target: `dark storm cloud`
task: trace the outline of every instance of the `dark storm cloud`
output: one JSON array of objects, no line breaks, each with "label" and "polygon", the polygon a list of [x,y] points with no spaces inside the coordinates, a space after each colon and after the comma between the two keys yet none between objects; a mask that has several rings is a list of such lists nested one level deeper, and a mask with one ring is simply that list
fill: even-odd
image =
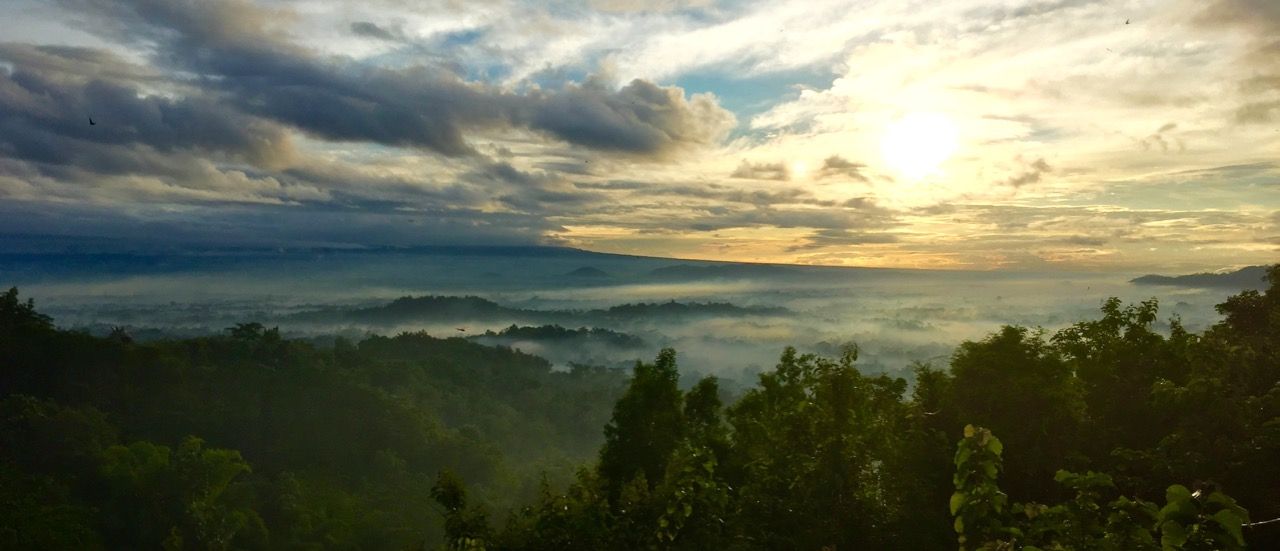
[{"label": "dark storm cloud", "polygon": [[[293,14],[240,1],[68,0],[88,30],[149,60],[140,64],[104,49],[0,43],[0,199],[20,207],[9,220],[8,232],[95,232],[94,227],[124,238],[298,243],[399,244],[442,242],[534,243],[563,228],[552,219],[615,209],[604,191],[577,187],[566,178],[570,170],[518,167],[510,150],[498,150],[496,162],[468,141],[476,132],[516,132],[522,140],[534,135],[571,145],[569,157],[582,159],[582,174],[589,173],[587,162],[609,163],[610,156],[591,154],[586,148],[630,159],[662,159],[721,140],[736,121],[711,95],[686,96],[682,89],[636,80],[618,89],[598,78],[554,88],[509,89],[467,79],[450,66],[435,64],[381,68],[303,48],[289,32]],[[457,158],[431,161],[440,170],[408,171],[402,153],[347,146],[335,155],[317,148],[294,150],[296,131],[324,140],[404,147]],[[398,28],[357,21],[350,32],[372,38],[399,37]],[[759,203],[781,197],[755,197]]]},{"label": "dark storm cloud", "polygon": [[[124,80],[110,80],[110,76],[140,75],[145,71],[127,64],[112,56],[93,51],[73,48],[44,48],[8,44],[0,45],[0,59],[13,64],[13,71],[0,74],[0,154],[48,165],[75,165],[108,173],[146,172],[142,157],[156,157],[150,153],[198,150],[253,164],[271,166],[284,162],[292,152],[287,134],[281,128],[199,96],[171,99],[155,95],[143,96],[140,89]],[[97,67],[101,78],[72,76],[68,72],[88,60]],[[89,126],[88,119],[92,117],[97,125]]]},{"label": "dark storm cloud", "polygon": [[533,128],[544,130],[570,143],[601,149],[635,153],[663,153],[682,145],[703,145],[713,143],[723,138],[735,122],[733,115],[719,107],[712,95],[695,95],[686,101],[682,88],[663,87],[638,79],[615,92],[602,83],[590,79],[581,86],[570,85],[563,90],[536,98],[529,122]]},{"label": "dark storm cloud", "polygon": [[114,53],[98,49],[79,47],[48,45],[36,45],[7,42],[0,42],[0,53],[5,61],[19,67],[32,67],[44,74],[75,79],[95,79],[116,82],[153,82],[167,80],[160,73],[150,68],[127,62]]},{"label": "dark storm cloud", "polygon": [[126,250],[148,245],[160,246],[175,242],[212,245],[232,243],[241,246],[333,246],[365,245],[407,246],[425,244],[508,245],[535,244],[543,241],[537,236],[562,229],[535,216],[493,213],[482,214],[464,209],[441,209],[368,211],[343,208],[331,205],[293,206],[259,205],[220,205],[216,208],[193,207],[177,212],[164,209],[143,208],[128,212],[97,205],[8,204],[0,201],[0,235],[55,236],[87,235],[114,240],[114,244]]},{"label": "dark storm cloud", "polygon": [[72,1],[87,11],[111,18],[106,31],[151,49],[158,60],[175,70],[193,72],[221,91],[243,111],[288,124],[327,140],[370,141],[388,145],[420,147],[451,156],[474,154],[465,137],[467,131],[495,127],[527,127],[572,144],[609,151],[643,155],[665,155],[684,147],[708,144],[720,140],[734,123],[733,117],[706,94],[686,99],[683,90],[637,80],[617,91],[589,79],[583,85],[522,95],[467,81],[446,67],[421,66],[399,69],[370,68],[343,59],[323,59],[289,41],[271,22],[288,15],[233,0],[207,1],[118,0],[98,2]]}]

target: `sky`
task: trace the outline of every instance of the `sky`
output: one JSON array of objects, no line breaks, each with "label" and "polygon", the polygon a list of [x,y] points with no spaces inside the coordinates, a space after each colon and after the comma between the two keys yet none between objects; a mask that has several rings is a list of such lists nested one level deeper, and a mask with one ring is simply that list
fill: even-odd
[{"label": "sky", "polygon": [[331,247],[439,245],[559,245],[616,253],[734,261],[979,270],[1203,271],[1274,262],[1280,249],[1280,3],[1273,0],[832,1],[584,0],[575,2],[338,0],[8,0],[0,28],[0,239],[38,244],[93,239],[122,246]]}]

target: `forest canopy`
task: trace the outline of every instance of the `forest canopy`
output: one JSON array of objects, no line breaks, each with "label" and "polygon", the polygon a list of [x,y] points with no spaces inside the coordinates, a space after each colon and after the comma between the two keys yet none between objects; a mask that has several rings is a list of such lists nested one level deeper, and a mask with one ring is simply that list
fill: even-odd
[{"label": "forest canopy", "polygon": [[729,396],[712,377],[681,387],[677,351],[667,349],[630,372],[583,366],[557,372],[543,359],[506,348],[412,333],[316,346],[256,323],[238,324],[219,335],[141,343],[122,330],[104,338],[59,329],[13,288],[0,300],[0,547],[58,549],[410,549],[1224,549],[1280,547],[1280,474],[1280,267],[1271,267],[1268,289],[1238,293],[1217,306],[1223,320],[1199,334],[1185,330],[1176,318],[1157,331],[1158,303],[1106,301],[1099,316],[1054,332],[1012,325],[958,346],[946,365],[915,364],[912,380],[860,372],[856,345],[831,358],[788,350],[741,396]]}]

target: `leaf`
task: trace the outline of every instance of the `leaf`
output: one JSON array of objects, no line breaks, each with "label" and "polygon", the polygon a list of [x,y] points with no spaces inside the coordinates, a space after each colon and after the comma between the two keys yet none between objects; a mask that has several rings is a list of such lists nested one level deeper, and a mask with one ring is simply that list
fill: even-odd
[{"label": "leaf", "polygon": [[1179,523],[1170,521],[1162,524],[1161,529],[1162,534],[1161,541],[1163,551],[1175,551],[1181,549],[1185,544],[1187,540],[1187,535],[1183,526]]},{"label": "leaf", "polygon": [[1158,512],[1158,519],[1162,521],[1178,520],[1183,521],[1193,519],[1197,514],[1197,508],[1188,490],[1179,484],[1168,487],[1166,494],[1167,504]]},{"label": "leaf", "polygon": [[971,424],[967,424],[963,430],[963,434],[965,438],[970,438],[974,436],[975,432],[975,427]]},{"label": "leaf", "polygon": [[987,449],[997,456],[1001,456],[1003,449],[1003,445],[999,439],[993,436],[987,444]]},{"label": "leaf", "polygon": [[1234,499],[1220,492],[1213,492],[1205,501],[1205,503],[1217,505],[1225,509],[1233,510],[1239,513],[1243,512],[1243,509],[1239,507]]},{"label": "leaf", "polygon": [[1191,499],[1191,492],[1184,486],[1175,484],[1168,487],[1166,491],[1166,503],[1172,503],[1176,501],[1185,501]]},{"label": "leaf", "polygon": [[957,534],[964,534],[964,522],[962,517],[956,517],[956,518],[953,524],[953,528]]},{"label": "leaf", "polygon": [[956,515],[957,511],[963,506],[966,501],[966,494],[959,492],[955,492],[950,499],[950,511],[952,516]]},{"label": "leaf", "polygon": [[1223,509],[1212,515],[1211,519],[1218,524],[1234,539],[1237,544],[1241,545],[1245,545],[1242,532],[1242,527],[1243,521],[1238,514],[1232,511]]}]

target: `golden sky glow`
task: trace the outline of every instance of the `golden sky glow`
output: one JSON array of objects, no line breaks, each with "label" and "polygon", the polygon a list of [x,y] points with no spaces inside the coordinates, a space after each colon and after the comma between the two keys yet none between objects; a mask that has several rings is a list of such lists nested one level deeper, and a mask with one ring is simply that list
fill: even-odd
[{"label": "golden sky glow", "polygon": [[[554,3],[490,2],[151,2],[117,0],[53,3],[19,0],[0,29],[0,181],[5,235],[68,233],[174,236],[206,241],[305,244],[545,243],[624,253],[726,260],[978,269],[1203,270],[1275,261],[1280,238],[1280,4],[1269,0],[858,2],[670,2],[654,5],[616,1]],[[90,134],[78,125],[90,112],[103,122]]]}]

